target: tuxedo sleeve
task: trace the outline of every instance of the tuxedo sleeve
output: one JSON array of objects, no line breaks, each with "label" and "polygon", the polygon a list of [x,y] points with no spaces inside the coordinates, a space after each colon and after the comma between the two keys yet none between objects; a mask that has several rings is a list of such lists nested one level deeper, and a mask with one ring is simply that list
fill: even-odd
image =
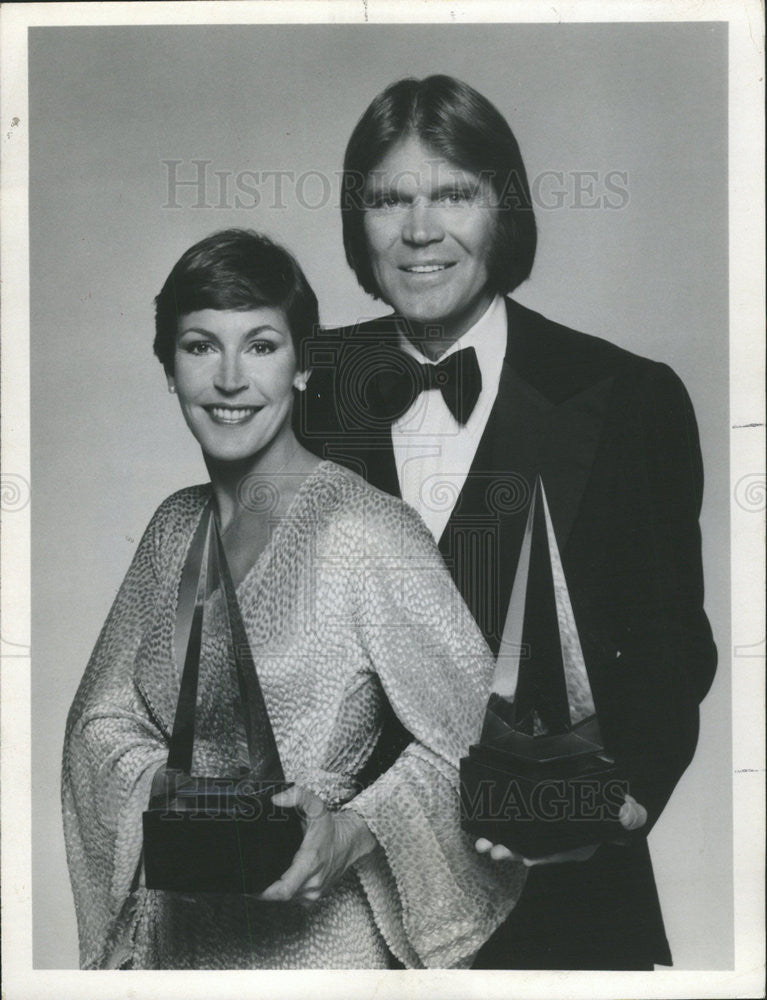
[{"label": "tuxedo sleeve", "polygon": [[631,379],[631,390],[624,394],[623,420],[614,427],[609,445],[614,451],[618,471],[608,495],[612,509],[604,520],[616,527],[606,533],[607,571],[602,581],[601,600],[611,627],[602,651],[604,669],[600,671],[595,693],[604,738],[617,757],[628,780],[630,793],[648,809],[648,823],[643,832],[649,832],[695,752],[699,726],[699,704],[711,686],[716,664],[716,649],[703,607],[704,596],[699,517],[702,498],[703,474],[698,432],[692,405],[681,381],[668,366],[652,364],[643,377]]}]

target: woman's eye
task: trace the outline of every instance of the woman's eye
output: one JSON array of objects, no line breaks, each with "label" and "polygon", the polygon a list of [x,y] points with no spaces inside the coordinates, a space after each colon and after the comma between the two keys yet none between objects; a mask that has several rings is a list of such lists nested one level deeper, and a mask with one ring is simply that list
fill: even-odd
[{"label": "woman's eye", "polygon": [[213,349],[212,345],[206,341],[193,341],[182,345],[182,350],[194,356],[202,356],[211,353]]},{"label": "woman's eye", "polygon": [[273,353],[275,349],[275,345],[268,341],[254,341],[250,346],[249,350],[256,355],[265,355]]}]

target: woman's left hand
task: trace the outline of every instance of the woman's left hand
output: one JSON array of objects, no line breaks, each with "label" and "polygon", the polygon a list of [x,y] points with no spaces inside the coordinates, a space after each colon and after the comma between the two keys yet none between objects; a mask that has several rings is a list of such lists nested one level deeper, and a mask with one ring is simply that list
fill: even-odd
[{"label": "woman's left hand", "polygon": [[348,810],[333,812],[312,792],[298,785],[273,796],[273,803],[285,807],[295,807],[301,815],[304,828],[304,838],[287,871],[260,895],[259,899],[267,901],[291,901],[307,905],[326,895],[341,878],[352,864],[375,848],[376,840],[361,817]]}]

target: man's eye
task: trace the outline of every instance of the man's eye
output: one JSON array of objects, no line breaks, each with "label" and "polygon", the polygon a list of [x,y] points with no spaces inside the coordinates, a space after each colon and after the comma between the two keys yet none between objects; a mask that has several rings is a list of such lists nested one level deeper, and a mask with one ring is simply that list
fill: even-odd
[{"label": "man's eye", "polygon": [[373,195],[369,203],[371,208],[380,209],[389,209],[394,207],[399,204],[399,200],[396,195],[389,193]]},{"label": "man's eye", "polygon": [[471,195],[468,191],[456,189],[446,192],[442,195],[442,199],[446,204],[456,205],[464,203],[470,199]]}]

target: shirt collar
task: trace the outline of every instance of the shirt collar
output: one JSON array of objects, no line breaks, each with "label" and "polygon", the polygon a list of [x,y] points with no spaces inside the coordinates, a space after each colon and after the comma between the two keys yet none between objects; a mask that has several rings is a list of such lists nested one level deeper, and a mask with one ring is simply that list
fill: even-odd
[{"label": "shirt collar", "polygon": [[[443,360],[453,353],[471,346],[475,348],[478,362],[483,378],[483,385],[487,382],[491,370],[498,369],[506,353],[507,333],[507,314],[504,297],[496,295],[486,310],[473,326],[448,348],[439,360]],[[400,329],[398,336],[400,349],[421,363],[437,363],[424,356],[408,339]]]}]

